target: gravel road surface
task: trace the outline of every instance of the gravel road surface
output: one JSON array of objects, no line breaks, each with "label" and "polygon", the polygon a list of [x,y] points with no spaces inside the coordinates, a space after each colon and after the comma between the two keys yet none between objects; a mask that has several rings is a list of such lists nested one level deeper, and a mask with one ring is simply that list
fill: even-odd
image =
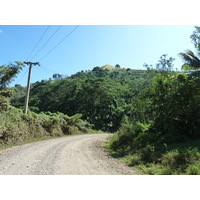
[{"label": "gravel road surface", "polygon": [[110,134],[88,134],[82,135],[71,136],[55,139],[37,142],[15,147],[0,151],[0,175],[130,175],[137,174],[136,172],[117,159],[111,157],[105,150],[102,146],[103,142],[111,136]]}]

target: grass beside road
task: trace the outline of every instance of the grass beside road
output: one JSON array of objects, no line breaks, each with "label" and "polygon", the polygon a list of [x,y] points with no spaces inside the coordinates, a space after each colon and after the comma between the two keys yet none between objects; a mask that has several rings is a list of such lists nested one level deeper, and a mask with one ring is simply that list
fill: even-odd
[{"label": "grass beside road", "polygon": [[128,145],[126,146],[121,144],[119,148],[114,145],[116,145],[115,140],[116,142],[117,133],[111,139],[104,144],[104,146],[111,155],[125,162],[126,164],[142,174],[153,175],[200,175],[200,140],[188,140],[184,142],[171,144],[169,145],[164,144],[160,144],[160,146],[147,145],[140,149],[134,150]]}]

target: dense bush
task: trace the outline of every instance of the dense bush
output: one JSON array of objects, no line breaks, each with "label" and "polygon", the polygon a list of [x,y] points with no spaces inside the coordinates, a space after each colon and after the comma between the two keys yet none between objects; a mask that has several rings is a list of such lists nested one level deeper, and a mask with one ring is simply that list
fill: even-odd
[{"label": "dense bush", "polygon": [[152,128],[155,132],[161,132],[163,137],[166,137],[166,141],[168,140],[172,141],[181,140],[187,137],[198,139],[200,138],[200,132],[199,134],[200,124],[200,77],[191,77],[184,74],[180,74],[172,76],[157,76],[154,80],[153,84],[146,93],[146,95],[150,102],[149,113],[149,118],[154,121]]},{"label": "dense bush", "polygon": [[22,110],[13,107],[9,107],[6,111],[0,111],[0,144],[6,144],[20,142],[29,139],[34,138],[38,138],[48,136],[58,136],[76,134],[81,133],[85,133],[89,132],[90,126],[89,124],[85,122],[80,119],[81,115],[77,115],[70,117],[61,113],[49,113],[51,112],[38,114],[29,111],[27,115],[25,115]]},{"label": "dense bush", "polygon": [[116,156],[124,157],[124,159],[130,166],[139,165],[141,168],[143,173],[154,174],[198,174],[200,165],[199,161],[200,157],[200,147],[198,143],[193,144],[193,140],[200,140],[200,88],[200,77],[188,76],[183,73],[175,74],[164,74],[158,73],[149,88],[144,89],[142,95],[146,103],[143,108],[145,115],[141,115],[140,111],[138,111],[139,118],[135,117],[124,120],[118,132],[112,138],[107,145],[110,151]]}]

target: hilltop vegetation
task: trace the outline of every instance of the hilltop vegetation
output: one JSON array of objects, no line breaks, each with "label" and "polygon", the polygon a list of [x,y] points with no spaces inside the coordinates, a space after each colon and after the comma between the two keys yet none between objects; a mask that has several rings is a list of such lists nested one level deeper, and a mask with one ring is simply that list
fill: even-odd
[{"label": "hilltop vegetation", "polygon": [[115,66],[109,65],[108,64],[101,67],[103,69],[113,70],[117,68],[113,67]]}]

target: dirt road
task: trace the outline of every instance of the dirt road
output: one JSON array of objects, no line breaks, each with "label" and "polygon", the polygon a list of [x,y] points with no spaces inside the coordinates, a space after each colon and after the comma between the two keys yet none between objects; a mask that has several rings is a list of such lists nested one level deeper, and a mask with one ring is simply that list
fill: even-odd
[{"label": "dirt road", "polygon": [[11,148],[6,150],[0,151],[0,175],[126,175],[137,174],[137,173],[120,161],[116,159],[109,156],[102,146],[103,142],[111,135],[107,134],[89,134],[87,135],[82,135],[72,136],[61,138],[37,142]]}]

